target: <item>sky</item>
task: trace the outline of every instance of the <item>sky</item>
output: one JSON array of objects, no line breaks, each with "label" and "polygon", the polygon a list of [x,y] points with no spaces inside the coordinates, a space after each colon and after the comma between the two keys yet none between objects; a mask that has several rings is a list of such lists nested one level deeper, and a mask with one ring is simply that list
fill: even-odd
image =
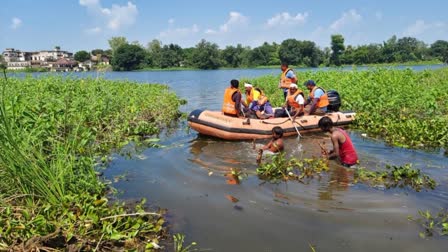
[{"label": "sky", "polygon": [[322,48],[330,46],[332,33],[344,35],[346,45],[358,45],[384,42],[395,34],[398,38],[409,36],[423,41],[429,45],[437,40],[448,40],[448,1],[444,0],[336,0],[260,0],[254,1],[232,0],[63,0],[2,0],[0,7],[0,52],[7,48],[13,48],[25,51],[49,50],[59,45],[64,50],[75,52],[80,50],[109,49],[108,39],[115,36],[124,36],[130,42],[137,41],[144,46],[154,39],[160,40],[163,45],[174,43],[184,48],[193,47],[202,39],[217,44],[222,49],[227,46],[240,44],[254,48],[264,43],[281,42],[286,39],[308,40],[313,41]]}]

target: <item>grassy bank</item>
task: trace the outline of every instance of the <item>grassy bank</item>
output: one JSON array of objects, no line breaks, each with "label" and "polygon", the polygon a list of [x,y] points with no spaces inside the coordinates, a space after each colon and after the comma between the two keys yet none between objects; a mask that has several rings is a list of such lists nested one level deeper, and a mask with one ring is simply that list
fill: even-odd
[{"label": "grassy bank", "polygon": [[[366,71],[334,71],[302,72],[298,74],[300,88],[308,93],[302,83],[309,78],[317,81],[318,85],[328,90],[333,89],[340,93],[342,100],[341,110],[352,110],[357,112],[357,118],[353,126],[372,136],[382,138],[388,143],[397,146],[419,148],[428,148],[439,147],[448,148],[448,94],[448,67],[437,70],[428,70],[417,72],[408,69],[404,70],[377,69]],[[261,87],[268,95],[274,106],[282,105],[282,93],[277,87],[279,76],[265,76],[258,78],[240,81],[249,81],[255,85]]]},{"label": "grassy bank", "polygon": [[105,193],[107,188],[98,178],[94,169],[103,156],[131,141],[141,142],[158,134],[161,128],[167,127],[180,115],[178,109],[182,102],[167,86],[140,84],[130,82],[53,77],[37,78],[28,77],[24,79],[10,78],[1,82],[0,131],[0,250],[7,249],[25,251],[41,248],[72,249],[86,251],[100,248],[113,250],[114,247],[137,248],[150,248],[156,246],[163,235],[163,217],[158,213],[145,213],[144,202],[130,209],[119,203],[108,204]]}]

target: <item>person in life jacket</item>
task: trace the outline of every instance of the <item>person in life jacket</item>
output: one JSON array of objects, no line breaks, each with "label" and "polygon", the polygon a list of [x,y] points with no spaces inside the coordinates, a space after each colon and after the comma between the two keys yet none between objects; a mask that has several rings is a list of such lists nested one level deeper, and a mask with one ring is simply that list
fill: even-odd
[{"label": "person in life jacket", "polygon": [[286,111],[287,109],[293,120],[294,121],[297,116],[299,116],[303,115],[304,111],[304,95],[302,90],[298,89],[298,86],[295,84],[290,84],[289,90],[287,96],[286,100],[285,98],[285,103],[282,107],[282,109],[279,109],[275,111],[275,117],[288,117],[288,113]]},{"label": "person in life jacket", "polygon": [[267,97],[262,90],[256,87],[254,88],[251,84],[245,83],[246,93],[246,102],[247,106],[250,110],[251,114],[255,114],[256,117],[260,119],[265,119],[274,116],[273,110],[271,105]]},{"label": "person in life jacket", "polygon": [[282,73],[280,79],[280,83],[279,81],[278,87],[283,89],[284,98],[286,99],[289,87],[292,83],[296,84],[298,80],[293,70],[288,67],[288,64],[284,63],[282,63],[281,66]]},{"label": "person in life jacket", "polygon": [[225,115],[237,117],[243,117],[241,104],[242,100],[242,96],[241,93],[238,88],[239,88],[239,81],[233,78],[230,82],[230,86],[225,90],[223,100],[222,111]]},{"label": "person in life jacket", "polygon": [[319,87],[318,88],[313,80],[309,80],[304,83],[305,87],[306,86],[310,93],[308,98],[306,102],[305,103],[305,115],[322,115],[326,114],[327,110],[327,106],[329,105],[329,101],[327,93],[323,88]]},{"label": "person in life jacket", "polygon": [[327,151],[329,159],[333,159],[337,158],[343,166],[350,167],[354,165],[359,163],[357,153],[351,140],[347,133],[342,128],[333,127],[333,122],[328,116],[324,116],[319,120],[318,125],[322,131],[331,133],[331,139],[333,146],[333,150]]},{"label": "person in life jacket", "polygon": [[258,88],[254,88],[252,84],[248,83],[244,83],[245,90],[245,94],[246,98],[243,104],[246,108],[251,108],[252,104],[252,102],[258,100],[259,97],[261,93],[261,90]]}]

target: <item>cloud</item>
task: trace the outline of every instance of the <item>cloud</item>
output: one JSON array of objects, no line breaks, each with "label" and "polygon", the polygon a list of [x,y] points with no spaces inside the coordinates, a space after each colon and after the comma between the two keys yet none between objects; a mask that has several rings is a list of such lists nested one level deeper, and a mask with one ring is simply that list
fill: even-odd
[{"label": "cloud", "polygon": [[22,24],[22,20],[16,17],[12,18],[12,23],[10,27],[12,28],[10,29],[14,29],[14,30],[19,28]]},{"label": "cloud", "polygon": [[105,8],[101,6],[100,0],[79,0],[79,4],[86,7],[94,16],[97,16],[104,20],[106,27],[111,30],[116,31],[121,29],[121,28],[130,26],[134,24],[136,20],[138,13],[137,7],[131,2],[127,2],[127,5],[120,6],[114,3],[111,8]]},{"label": "cloud", "polygon": [[249,19],[240,13],[236,12],[230,12],[229,16],[230,16],[228,21],[224,24],[220,26],[220,31],[223,32],[228,32],[232,29],[239,26],[243,26],[247,25]]},{"label": "cloud", "polygon": [[239,28],[247,26],[249,19],[245,16],[240,13],[236,12],[230,12],[228,21],[219,27],[219,30],[212,29],[210,28],[205,30],[204,33],[210,35],[214,34],[227,33]]},{"label": "cloud", "polygon": [[340,18],[332,23],[330,26],[330,29],[335,31],[338,30],[339,30],[348,25],[350,25],[358,23],[362,20],[362,16],[359,14],[358,14],[356,10],[352,9],[347,12],[344,12]]},{"label": "cloud", "polygon": [[414,23],[407,27],[403,33],[404,36],[416,36],[424,34],[429,32],[433,34],[441,34],[446,33],[448,27],[445,23],[441,22],[427,23],[423,20],[416,20],[415,23]]},{"label": "cloud", "polygon": [[85,32],[89,34],[97,34],[101,32],[103,30],[99,27],[93,27],[95,28],[86,29]]},{"label": "cloud", "polygon": [[379,21],[381,21],[383,18],[383,13],[381,11],[377,11],[375,14],[376,19]]},{"label": "cloud", "polygon": [[168,21],[169,24],[173,24],[175,21],[175,19],[174,18],[170,18]]},{"label": "cloud", "polygon": [[204,33],[207,34],[215,34],[218,32],[212,29],[206,29]]},{"label": "cloud", "polygon": [[189,35],[198,33],[200,31],[199,27],[195,24],[191,27],[187,27],[171,29],[168,29],[159,33],[159,38],[167,38],[180,37],[184,37]]},{"label": "cloud", "polygon": [[99,6],[99,0],[79,0],[80,5],[90,7],[95,6]]},{"label": "cloud", "polygon": [[307,12],[303,13],[299,13],[295,16],[290,15],[287,11],[282,13],[278,14],[268,20],[266,24],[268,28],[284,25],[300,25],[305,24],[309,15]]},{"label": "cloud", "polygon": [[413,24],[407,27],[403,33],[403,35],[408,36],[415,36],[419,35],[423,33],[427,30],[431,28],[432,25],[428,24],[426,24],[424,20],[415,20],[417,21]]}]

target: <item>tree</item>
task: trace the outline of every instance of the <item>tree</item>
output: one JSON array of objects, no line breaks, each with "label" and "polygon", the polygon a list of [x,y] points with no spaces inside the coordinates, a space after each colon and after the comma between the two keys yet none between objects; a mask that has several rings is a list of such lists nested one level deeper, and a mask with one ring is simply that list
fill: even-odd
[{"label": "tree", "polygon": [[154,67],[161,67],[161,60],[162,54],[161,56],[162,49],[162,45],[161,41],[160,41],[156,39],[153,40],[147,44],[147,53],[148,51],[147,60],[146,58],[147,65]]},{"label": "tree", "polygon": [[220,52],[220,58],[224,66],[228,67],[232,67],[236,68],[241,66],[243,62],[242,54],[245,49],[241,44],[238,44],[237,47],[231,46],[227,46],[225,49]]},{"label": "tree", "polygon": [[214,43],[207,42],[207,41],[203,39],[196,45],[195,49],[192,54],[192,62],[194,66],[200,69],[216,69],[220,66],[219,61],[219,52],[218,45]]},{"label": "tree", "polygon": [[279,48],[278,44],[274,43],[271,46],[269,43],[265,42],[260,46],[253,49],[251,53],[251,63],[253,66],[260,65],[265,65],[263,66],[272,65],[280,65],[280,59],[278,53],[278,48]]},{"label": "tree", "polygon": [[336,66],[340,66],[341,65],[341,61],[340,58],[343,53],[345,49],[344,42],[344,38],[342,35],[338,34],[334,35],[331,35],[331,48],[332,52],[330,60],[330,63],[336,65]]},{"label": "tree", "polygon": [[123,45],[128,44],[127,39],[124,37],[112,37],[112,38],[108,40],[109,45],[112,51],[112,56],[118,48]]},{"label": "tree", "polygon": [[443,62],[448,63],[448,41],[441,40],[437,40],[437,41],[430,45],[430,54],[434,57],[435,57],[439,59]]},{"label": "tree", "polygon": [[193,53],[195,50],[195,48],[193,47],[188,47],[190,48],[186,48],[182,49],[183,53],[182,53],[184,56],[182,61],[181,64],[184,67],[192,67],[194,66],[192,61],[193,59]]},{"label": "tree", "polygon": [[141,47],[137,45],[123,44],[115,50],[111,63],[114,71],[127,71],[134,70],[140,68],[142,63],[144,62],[145,56],[145,50]]},{"label": "tree", "polygon": [[396,60],[397,42],[397,38],[394,34],[392,37],[385,42],[383,42],[382,53],[382,57],[384,62],[388,63],[395,62]]},{"label": "tree", "polygon": [[301,54],[301,42],[295,39],[288,39],[283,41],[280,45],[279,52],[278,51],[279,58],[282,63],[286,63],[292,65],[298,65],[300,64],[302,55]]},{"label": "tree", "polygon": [[95,49],[91,51],[91,55],[95,56],[100,55],[105,55],[105,51],[101,49]]},{"label": "tree", "polygon": [[180,67],[180,65],[183,59],[183,53],[182,48],[178,45],[172,44],[171,44],[163,46],[161,52],[161,57],[160,66],[161,68],[174,67]]},{"label": "tree", "polygon": [[81,50],[83,51],[79,51],[75,53],[74,58],[75,60],[79,62],[83,62],[89,60],[90,60],[90,55],[87,51]]},{"label": "tree", "polygon": [[300,46],[301,57],[300,63],[306,66],[312,67],[316,67],[320,65],[323,61],[323,52],[318,48],[314,42],[310,41],[301,41]]},{"label": "tree", "polygon": [[397,48],[395,61],[404,62],[422,60],[422,51],[425,49],[421,49],[425,47],[425,46],[423,42],[419,41],[415,38],[411,37],[404,37],[397,40],[396,48]]}]

